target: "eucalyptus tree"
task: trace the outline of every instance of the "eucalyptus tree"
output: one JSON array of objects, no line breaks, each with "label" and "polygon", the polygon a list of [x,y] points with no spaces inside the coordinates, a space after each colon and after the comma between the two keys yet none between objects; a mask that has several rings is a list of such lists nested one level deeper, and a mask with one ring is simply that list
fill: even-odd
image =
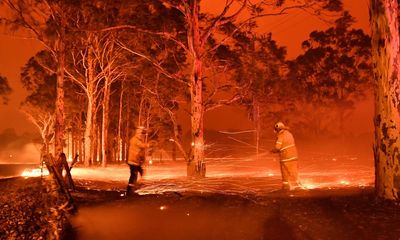
[{"label": "eucalyptus tree", "polygon": [[130,62],[128,62],[124,56],[125,51],[122,51],[122,48],[117,45],[115,39],[116,38],[115,34],[109,33],[104,36],[98,41],[96,41],[93,47],[93,51],[98,63],[98,68],[101,73],[102,81],[102,120],[101,141],[102,161],[102,166],[105,167],[110,157],[110,153],[108,144],[109,140],[108,133],[110,118],[110,98],[112,85],[117,81],[122,81],[127,78],[125,68],[129,68]]},{"label": "eucalyptus tree", "polygon": [[[20,108],[22,112],[26,114],[29,120],[37,127],[42,139],[43,144],[42,153],[49,153],[49,150],[52,149],[51,145],[54,141],[54,135],[53,126],[55,122],[54,108],[56,97],[56,71],[57,67],[50,52],[44,50],[39,52],[29,59],[22,69],[20,75],[22,84],[28,93],[27,97],[23,101]],[[71,126],[76,127],[73,118],[80,113],[75,103],[79,100],[76,96],[77,89],[74,89],[72,85],[66,85],[65,91],[68,93],[65,99],[66,115],[66,123]]]},{"label": "eucalyptus tree", "polygon": [[261,135],[262,125],[265,119],[271,119],[271,113],[279,111],[273,107],[278,105],[282,108],[286,108],[288,103],[284,96],[291,95],[286,91],[290,89],[287,88],[284,74],[286,67],[286,49],[277,45],[273,39],[271,34],[266,34],[260,35],[250,31],[240,33],[235,38],[237,42],[235,48],[238,60],[237,65],[233,76],[240,86],[242,96],[240,104],[245,106],[247,110],[249,119],[254,122],[255,136],[256,156],[258,156],[260,146],[259,145]]},{"label": "eucalyptus tree", "polygon": [[[120,20],[121,3],[117,1],[78,1],[75,14],[71,14],[69,20],[69,28],[72,33],[68,36],[68,40],[71,44],[70,52],[66,55],[68,64],[66,70],[66,76],[72,83],[80,87],[86,97],[85,123],[84,140],[84,160],[85,166],[89,166],[93,161],[95,157],[95,147],[97,142],[95,125],[96,121],[96,114],[101,106],[102,112],[102,138],[103,151],[102,155],[107,155],[106,151],[108,123],[108,106],[110,91],[110,86],[115,80],[120,78],[123,74],[123,64],[117,63],[116,59],[121,55],[116,49],[114,40],[115,36],[111,33],[97,31],[110,25],[114,25]],[[108,156],[103,156],[103,159],[107,160]]]},{"label": "eucalyptus tree", "polygon": [[398,1],[394,0],[370,0],[370,23],[372,34],[372,54],[374,65],[375,117],[374,115],[375,136],[374,146],[375,168],[375,182],[376,192],[379,197],[395,200],[400,199],[400,154],[399,150],[400,142],[400,114],[399,110],[400,100],[399,92],[400,86],[400,49],[399,26],[399,10]]},{"label": "eucalyptus tree", "polygon": [[8,101],[7,94],[8,96],[11,92],[11,89],[8,83],[7,78],[0,75],[0,96],[1,96],[3,100],[3,104],[6,104]]},{"label": "eucalyptus tree", "polygon": [[[370,37],[361,30],[352,28],[353,18],[345,11],[335,22],[335,26],[329,28],[323,31],[314,31],[309,35],[309,39],[302,43],[304,53],[300,55],[293,61],[289,62],[290,70],[288,75],[293,84],[293,86],[299,90],[297,94],[298,98],[296,102],[302,108],[297,111],[298,116],[304,116],[298,118],[303,123],[303,127],[310,126],[311,132],[315,131],[317,136],[323,128],[324,124],[331,127],[336,125],[340,134],[344,134],[343,123],[345,119],[351,112],[355,101],[362,99],[365,95],[366,91],[371,89],[372,85],[371,79],[372,71]],[[332,123],[327,121],[335,119]],[[309,111],[306,110],[308,105]]]},{"label": "eucalyptus tree", "polygon": [[0,2],[7,14],[1,16],[1,22],[8,26],[10,30],[23,29],[32,37],[36,39],[51,53],[54,60],[57,64],[56,73],[57,79],[56,90],[57,94],[55,107],[55,122],[54,126],[55,138],[55,155],[58,157],[63,150],[64,142],[64,122],[65,118],[64,107],[64,80],[65,54],[67,50],[66,39],[68,32],[67,27],[68,15],[77,10],[73,6],[76,1],[54,0],[2,0]]},{"label": "eucalyptus tree", "polygon": [[[166,0],[162,1],[166,7],[177,11],[183,20],[185,27],[183,31],[179,30],[171,32],[163,31],[155,33],[177,44],[186,53],[187,61],[186,60],[188,77],[185,79],[187,84],[187,90],[190,94],[190,105],[191,127],[192,144],[191,155],[188,165],[188,176],[196,177],[205,175],[205,171],[204,152],[205,148],[204,139],[204,115],[206,108],[206,104],[209,100],[204,94],[205,84],[205,68],[207,60],[212,59],[216,52],[221,51],[228,46],[231,39],[241,29],[255,23],[254,19],[270,16],[288,14],[291,9],[302,9],[316,15],[320,15],[326,10],[332,10],[337,11],[341,9],[341,2],[337,0],[323,0],[291,1],[287,0],[269,1],[258,1],[254,3],[246,0],[240,1],[229,0],[225,2],[220,13],[215,15],[202,12],[201,7],[200,0]],[[208,109],[224,104],[231,103],[239,99],[238,95],[234,95],[231,99],[221,101]],[[211,91],[213,96],[216,96],[215,91]],[[237,1],[240,5],[234,5]]]}]

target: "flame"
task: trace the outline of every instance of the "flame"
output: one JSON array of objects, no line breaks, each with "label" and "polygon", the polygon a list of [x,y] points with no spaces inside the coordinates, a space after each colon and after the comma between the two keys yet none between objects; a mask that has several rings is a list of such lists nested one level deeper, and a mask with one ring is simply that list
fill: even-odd
[{"label": "flame", "polygon": [[315,189],[319,187],[317,184],[311,183],[302,183],[301,186],[303,189],[312,190],[310,189]]},{"label": "flame", "polygon": [[21,175],[21,176],[26,178],[31,177],[38,177],[43,175],[44,176],[49,175],[49,173],[47,169],[43,168],[43,173],[41,168],[37,168],[35,169],[25,169]]},{"label": "flame", "polygon": [[346,180],[342,180],[341,179],[340,184],[345,185],[350,185],[350,182]]}]

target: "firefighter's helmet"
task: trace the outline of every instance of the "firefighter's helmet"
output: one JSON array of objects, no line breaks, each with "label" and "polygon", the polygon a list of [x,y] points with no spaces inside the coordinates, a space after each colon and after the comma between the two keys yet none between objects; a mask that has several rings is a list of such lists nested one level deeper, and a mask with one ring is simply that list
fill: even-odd
[{"label": "firefighter's helmet", "polygon": [[136,135],[139,135],[147,133],[146,132],[146,131],[145,127],[141,126],[140,126],[136,128]]},{"label": "firefighter's helmet", "polygon": [[274,126],[274,130],[277,132],[282,131],[280,130],[286,129],[286,126],[281,122],[277,122]]}]

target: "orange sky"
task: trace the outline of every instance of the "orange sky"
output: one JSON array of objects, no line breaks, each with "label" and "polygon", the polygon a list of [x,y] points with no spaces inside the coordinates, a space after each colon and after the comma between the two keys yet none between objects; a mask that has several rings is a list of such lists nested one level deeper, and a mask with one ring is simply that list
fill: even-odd
[{"label": "orange sky", "polygon": [[[35,127],[29,123],[23,114],[19,112],[18,108],[25,95],[19,80],[19,72],[21,68],[31,56],[41,48],[40,44],[33,40],[22,39],[16,34],[13,36],[0,29],[0,73],[8,78],[10,84],[13,89],[13,93],[10,97],[10,101],[8,105],[0,105],[0,132],[7,128],[14,128],[20,133],[26,131],[34,131]],[[293,58],[301,52],[300,46],[301,42],[305,40],[310,32],[316,29],[323,29],[328,28],[326,24],[315,17],[303,12],[299,10],[293,10],[290,15],[275,17],[270,17],[262,19],[259,23],[262,32],[272,32],[273,38],[277,41],[279,45],[287,47],[289,58]],[[218,110],[206,116],[206,128],[222,129],[246,127],[251,125],[247,123],[245,127],[242,122],[246,122],[246,116],[242,111],[232,108]],[[369,33],[367,0],[344,0],[344,5],[357,20],[355,27],[363,29]],[[354,124],[358,132],[362,132],[372,128],[372,117],[373,107],[371,101],[363,102],[356,111],[354,122],[360,119],[369,118],[366,125]],[[218,10],[225,0],[204,0],[204,11],[210,10],[214,11]],[[221,121],[221,117],[233,114],[236,118],[235,121]]]}]

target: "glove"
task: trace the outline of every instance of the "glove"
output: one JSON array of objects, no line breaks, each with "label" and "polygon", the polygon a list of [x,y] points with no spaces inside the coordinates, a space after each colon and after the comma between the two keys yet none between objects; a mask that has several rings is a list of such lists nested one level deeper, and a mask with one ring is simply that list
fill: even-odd
[{"label": "glove", "polygon": [[274,148],[275,149],[270,150],[270,153],[279,153],[279,150]]}]

